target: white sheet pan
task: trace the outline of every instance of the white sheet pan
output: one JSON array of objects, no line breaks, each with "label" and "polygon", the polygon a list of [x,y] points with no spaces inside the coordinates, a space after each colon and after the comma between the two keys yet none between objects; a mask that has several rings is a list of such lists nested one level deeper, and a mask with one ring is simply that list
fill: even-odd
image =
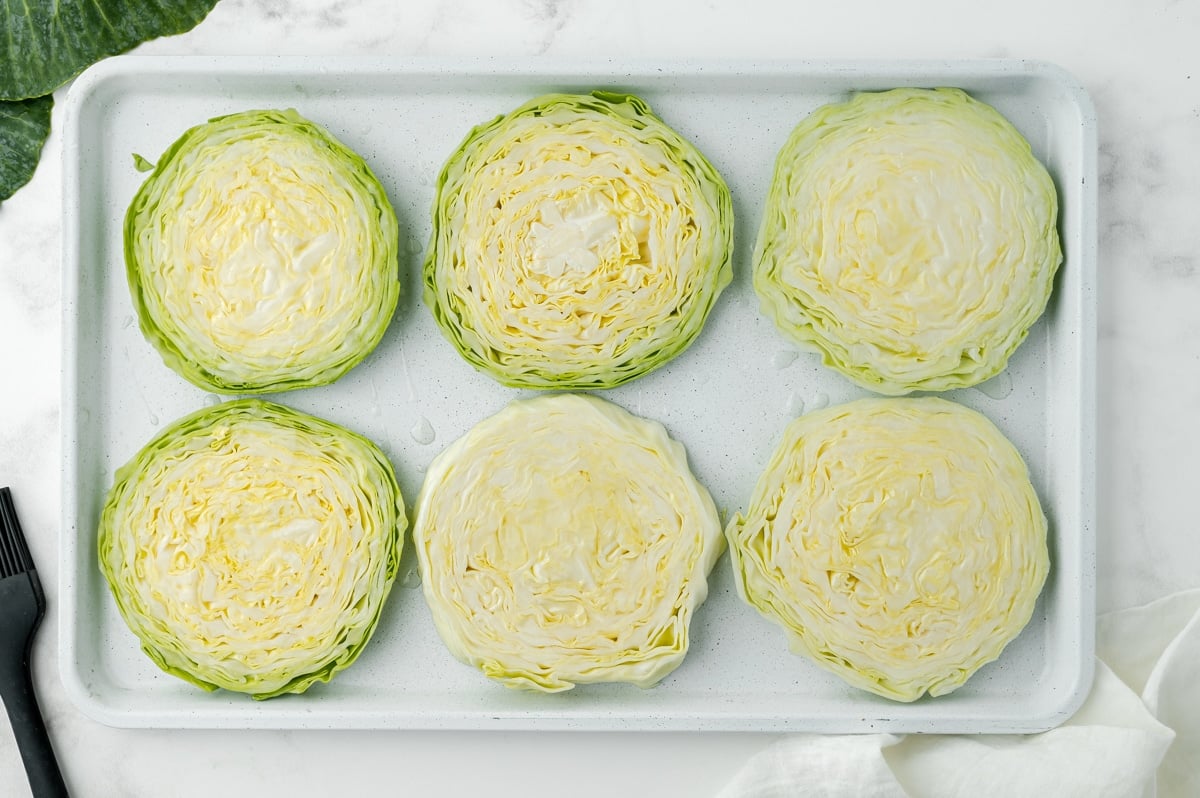
[{"label": "white sheet pan", "polygon": [[[64,251],[63,506],[60,617],[61,674],[69,694],[88,715],[111,725],[140,727],[279,728],[670,729],[838,732],[1029,732],[1057,726],[1079,706],[1091,682],[1094,625],[1094,483],[1096,124],[1090,101],[1073,78],[1052,65],[1014,61],[930,62],[647,63],[527,61],[456,62],[286,58],[125,57],[106,60],[77,79],[67,98],[64,150]],[[980,387],[946,395],[989,416],[1022,450],[1051,523],[1052,572],[1030,624],[1002,655],[952,695],[902,705],[856,690],[786,649],[782,633],[737,598],[727,554],[715,566],[709,598],[694,620],[692,649],[683,666],[652,691],[621,685],[589,686],[551,696],[508,691],[450,657],[436,635],[408,553],[373,642],[353,667],[307,693],[259,703],[231,693],[206,694],[154,668],[120,619],[96,563],[95,527],[114,470],[171,420],[217,399],[169,372],[138,330],[123,271],[122,215],[144,176],[133,169],[133,152],[153,160],[186,129],[213,116],[258,107],[294,107],[362,154],[385,185],[401,220],[403,296],[389,332],[375,353],[333,386],[287,393],[273,398],[348,426],[376,440],[392,459],[410,504],[435,453],[480,420],[526,392],[507,390],[468,366],[442,337],[420,299],[419,277],[437,171],[471,127],[542,92],[602,88],[634,91],[706,153],[730,184],[737,212],[735,278],[694,345],[670,365],[604,396],[636,413],[657,419],[687,446],[693,467],[726,516],[742,506],[785,424],[800,411],[865,395],[806,353],[798,355],[759,311],[749,281],[749,257],[775,155],[794,125],[817,106],[862,90],[909,86],[958,86],[998,108],[1023,132],[1058,184],[1065,260],[1050,307],[1003,374]]]}]

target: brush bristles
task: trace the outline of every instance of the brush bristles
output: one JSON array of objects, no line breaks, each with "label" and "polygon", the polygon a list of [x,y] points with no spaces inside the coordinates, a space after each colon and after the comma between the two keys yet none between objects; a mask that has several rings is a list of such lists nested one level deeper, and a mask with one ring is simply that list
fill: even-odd
[{"label": "brush bristles", "polygon": [[30,571],[34,568],[12,501],[10,488],[0,488],[0,578],[5,578]]}]

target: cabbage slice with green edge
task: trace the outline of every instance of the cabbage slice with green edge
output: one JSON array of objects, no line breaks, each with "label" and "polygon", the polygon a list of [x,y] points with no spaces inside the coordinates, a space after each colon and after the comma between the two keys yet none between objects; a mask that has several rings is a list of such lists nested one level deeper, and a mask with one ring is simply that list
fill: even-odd
[{"label": "cabbage slice with green edge", "polygon": [[596,397],[556,394],[516,402],[482,422],[440,454],[429,467],[417,504],[413,534],[424,593],[440,636],[453,655],[509,687],[548,692],[564,691],[584,682],[628,682],[645,688],[656,684],[682,662],[688,650],[690,618],[707,595],[707,576],[724,547],[720,520],[710,496],[689,471],[685,450],[656,422],[642,419]]},{"label": "cabbage slice with green edge", "polygon": [[98,540],[99,562],[121,614],[148,656],[163,670],[207,690],[222,688],[264,699],[286,693],[298,693],[352,665],[371,637],[397,572],[406,521],[404,503],[390,462],[372,441],[330,422],[258,399],[242,399],[206,408],[174,422],[118,471],[102,512]]},{"label": "cabbage slice with green edge", "polygon": [[398,222],[384,190],[365,162],[324,130],[292,110],[255,110],[219,117],[190,129],[164,153],[130,204],[125,221],[125,256],[128,279],[142,331],[172,369],[201,388],[221,393],[277,392],[332,383],[367,356],[383,337],[399,299]]},{"label": "cabbage slice with green edge", "polygon": [[860,386],[891,396],[918,390],[939,391],[975,385],[1000,372],[1046,307],[1062,257],[1057,230],[1057,196],[1053,181],[1024,138],[998,111],[956,89],[900,89],[858,95],[849,101],[821,107],[797,126],[778,155],[755,251],[753,278],[764,311],[789,339],[821,353],[824,361]]},{"label": "cabbage slice with green edge", "polygon": [[630,95],[596,92],[589,95],[552,94],[536,98],[472,131],[441,169],[433,211],[433,229],[424,269],[425,301],[444,333],[466,360],[508,387],[586,389],[612,387],[637,378],[676,357],[697,337],[720,292],[731,280],[733,213],[729,189],[711,163],[692,145],[658,118],[641,99]]},{"label": "cabbage slice with green edge", "polygon": [[977,411],[934,397],[914,399],[864,399],[805,415],[790,424],[756,485],[747,511],[733,519],[726,529],[739,595],[761,613],[782,627],[793,650],[803,654],[852,685],[896,701],[913,701],[927,692],[935,697],[958,689],[979,667],[995,659],[1029,622],[1048,571],[1047,522],[1020,454],[995,426]]}]

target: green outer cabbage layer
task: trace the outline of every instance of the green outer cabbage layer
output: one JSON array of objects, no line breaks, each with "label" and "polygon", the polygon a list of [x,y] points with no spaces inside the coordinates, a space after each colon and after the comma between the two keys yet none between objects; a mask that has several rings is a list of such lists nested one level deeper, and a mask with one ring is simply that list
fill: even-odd
[{"label": "green outer cabbage layer", "polygon": [[553,394],[515,402],[480,423],[440,454],[430,466],[416,504],[413,534],[424,594],[440,637],[454,656],[508,687],[545,692],[565,691],[583,683],[624,682],[648,689],[680,665],[688,652],[690,619],[708,594],[708,575],[725,547],[720,519],[710,495],[691,473],[683,446],[670,438],[664,427],[591,395]]},{"label": "green outer cabbage layer", "polygon": [[[142,333],[158,351],[166,365],[197,386],[214,392],[246,394],[271,393],[332,383],[364,359],[377,346],[387,329],[399,299],[397,219],[384,189],[363,159],[320,127],[291,110],[251,110],[220,117],[189,129],[165,151],[132,201],[125,218],[124,243],[127,278]],[[220,157],[224,147],[249,146],[268,135],[307,151],[315,168],[332,170],[339,183],[310,187],[320,195],[354,202],[362,212],[354,215],[367,240],[349,245],[363,248],[332,264],[330,270],[357,271],[355,290],[330,298],[320,280],[312,287],[311,303],[326,305],[323,317],[308,322],[337,326],[311,343],[298,334],[276,334],[272,340],[287,354],[255,358],[183,324],[183,314],[197,304],[185,296],[178,300],[179,309],[165,306],[166,291],[154,285],[171,286],[196,277],[201,270],[219,271],[222,263],[154,262],[147,253],[155,246],[169,248],[180,240],[207,240],[243,229],[237,220],[220,220],[208,236],[203,220],[193,225],[184,203],[198,203],[191,190],[210,161]],[[271,211],[286,223],[305,213],[330,213],[329,224],[348,227],[333,199],[311,203],[281,203]],[[226,203],[231,214],[246,206],[236,198]],[[217,291],[229,285],[219,277],[215,281]],[[247,342],[261,347],[265,338],[255,341],[251,336]]]},{"label": "green outer cabbage layer", "polygon": [[0,203],[6,200],[31,179],[38,163],[43,145],[50,132],[51,113],[53,105],[53,95],[46,95],[42,97],[18,101],[0,101]]},{"label": "green outer cabbage layer", "polygon": [[[615,387],[645,374],[679,355],[699,334],[716,299],[732,278],[733,207],[729,190],[719,173],[697,148],[664,123],[637,96],[597,91],[587,95],[550,94],[533,99],[515,110],[474,128],[445,163],[437,181],[431,238],[424,267],[424,299],[446,337],[469,363],[510,387],[546,389],[594,389]],[[531,263],[516,253],[530,241],[532,226],[545,218],[524,210],[536,200],[557,201],[604,168],[623,170],[623,174],[605,173],[597,194],[617,207],[629,196],[648,202],[638,210],[625,203],[612,216],[622,233],[622,255],[600,259],[601,279],[586,275],[570,286],[533,273]],[[474,232],[488,225],[504,225],[509,212],[523,214],[518,223],[497,232],[495,240],[473,240]],[[632,231],[642,224],[650,226],[650,244],[634,245]],[[508,281],[512,291],[485,296],[492,281]],[[523,160],[511,150],[535,150]]]},{"label": "green outer cabbage layer", "polygon": [[744,600],[784,630],[791,649],[857,687],[896,701],[912,702],[927,692],[935,697],[958,689],[978,668],[995,659],[1029,622],[1049,569],[1046,519],[1019,452],[988,419],[975,411],[935,397],[859,400],[802,416],[789,425],[755,486],[747,511],[734,517],[726,529],[738,592]]},{"label": "green outer cabbage layer", "polygon": [[172,0],[168,3],[133,0],[0,0],[0,100],[18,100],[50,94],[96,61],[125,51],[154,38],[179,34],[190,30],[204,20],[218,0]]},{"label": "green outer cabbage layer", "polygon": [[849,101],[821,107],[795,127],[777,158],[753,258],[753,282],[764,311],[792,341],[820,353],[824,363],[864,388],[889,396],[917,390],[940,391],[975,385],[1000,372],[1045,309],[1062,256],[1057,230],[1057,195],[1053,181],[1024,138],[998,111],[957,89],[905,89],[859,94]]},{"label": "green outer cabbage layer", "polygon": [[[203,409],[173,422],[118,471],[101,513],[98,535],[98,560],[124,621],[139,639],[143,651],[160,669],[205,690],[228,689],[263,700],[286,693],[301,693],[317,682],[326,682],[355,661],[372,636],[398,570],[407,522],[404,502],[390,462],[372,441],[335,424],[280,405],[256,399],[239,399]],[[305,614],[276,617],[266,631],[284,634],[300,631],[322,636],[325,643],[289,661],[288,652],[272,652],[231,625],[208,640],[179,632],[179,623],[199,625],[202,613],[176,585],[148,583],[144,575],[153,570],[144,558],[169,547],[175,557],[187,556],[201,564],[184,570],[183,579],[193,570],[225,571],[224,577],[236,584],[240,574],[224,561],[217,536],[186,538],[187,529],[166,524],[155,531],[130,523],[130,518],[166,514],[171,505],[162,496],[201,503],[204,508],[190,524],[192,530],[224,524],[236,530],[244,515],[256,512],[255,498],[240,506],[227,482],[206,493],[194,464],[197,457],[229,445],[241,430],[260,434],[275,448],[317,456],[327,469],[352,483],[354,496],[308,496],[288,494],[289,480],[295,488],[298,476],[284,463],[272,463],[270,472],[244,467],[233,459],[224,464],[228,479],[246,478],[253,487],[259,479],[279,478],[286,500],[327,502],[360,519],[366,556],[356,573],[347,573],[352,563],[341,559],[325,562],[319,556],[298,565],[300,580],[320,569],[332,578],[358,580],[343,587],[353,596],[351,606],[341,606],[337,623],[325,628],[307,629]],[[247,672],[246,656],[236,650],[247,646],[272,665],[259,672]],[[217,586],[218,598],[234,611],[254,612],[238,595],[222,593]],[[146,604],[151,600],[180,611],[175,619],[156,615]],[[174,493],[154,490],[167,475],[183,480]],[[296,586],[290,583],[277,585],[280,597]],[[282,536],[286,530],[243,530]],[[247,548],[260,541],[242,537],[240,545]],[[247,561],[242,564],[252,569],[260,563]],[[231,514],[222,513],[223,500]]]},{"label": "green outer cabbage layer", "polygon": [[216,0],[176,0],[170,4],[148,3],[143,0],[37,0],[0,0],[0,203],[7,199],[32,178],[50,127],[51,93],[99,59],[125,51],[156,37],[184,33],[200,22],[215,5]]}]

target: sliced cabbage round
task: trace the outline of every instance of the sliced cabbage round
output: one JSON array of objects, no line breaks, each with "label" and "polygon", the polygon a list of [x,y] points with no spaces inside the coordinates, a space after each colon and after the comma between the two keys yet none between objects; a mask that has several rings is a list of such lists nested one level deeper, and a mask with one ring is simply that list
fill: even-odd
[{"label": "sliced cabbage round", "polygon": [[733,212],[730,192],[719,174],[700,152],[654,115],[643,101],[634,96],[598,92],[588,95],[544,95],[507,114],[474,129],[442,168],[433,210],[433,230],[424,270],[425,300],[444,333],[466,360],[507,386],[536,388],[600,388],[616,386],[653,370],[679,354],[696,338],[720,292],[731,280]]},{"label": "sliced cabbage round", "polygon": [[745,515],[737,515],[726,529],[739,592],[748,603],[784,629],[791,647],[855,686],[894,700],[913,701],[925,693],[939,696],[960,687],[979,667],[995,659],[1029,622],[1048,571],[1047,523],[1022,458],[1000,431],[978,412],[931,396],[919,399],[865,399],[805,415],[790,424],[757,484]]},{"label": "sliced cabbage round", "polygon": [[174,422],[118,471],[101,516],[98,544],[100,564],[124,619],[148,655],[161,669],[207,690],[222,688],[264,699],[284,693],[298,693],[350,666],[370,639],[397,572],[406,523],[403,500],[389,461],[372,442],[335,424],[274,404],[245,398],[207,408]]},{"label": "sliced cabbage round", "polygon": [[169,367],[203,389],[223,393],[276,392],[331,383],[368,355],[382,339],[398,302],[398,222],[384,190],[364,161],[321,128],[291,110],[256,110],[220,117],[190,129],[165,152],[132,201],[125,219],[125,256],[128,280],[141,329]]},{"label": "sliced cabbage round", "polygon": [[707,575],[724,547],[721,525],[711,497],[690,472],[683,446],[670,438],[663,427],[596,398],[566,394],[514,402],[448,447],[430,466],[417,503],[413,533],[424,592],[440,636],[454,656],[510,687],[553,692],[592,682],[629,682],[645,688],[654,685],[681,663],[687,653],[690,617],[707,595]]},{"label": "sliced cabbage round", "polygon": [[764,311],[789,338],[822,354],[823,361],[862,387],[888,395],[971,386],[999,373],[1045,309],[1062,256],[1056,227],[1057,199],[1054,183],[1019,132],[996,110],[956,89],[900,89],[859,95],[848,102],[823,106],[799,124],[779,153],[754,256],[754,284]]}]

